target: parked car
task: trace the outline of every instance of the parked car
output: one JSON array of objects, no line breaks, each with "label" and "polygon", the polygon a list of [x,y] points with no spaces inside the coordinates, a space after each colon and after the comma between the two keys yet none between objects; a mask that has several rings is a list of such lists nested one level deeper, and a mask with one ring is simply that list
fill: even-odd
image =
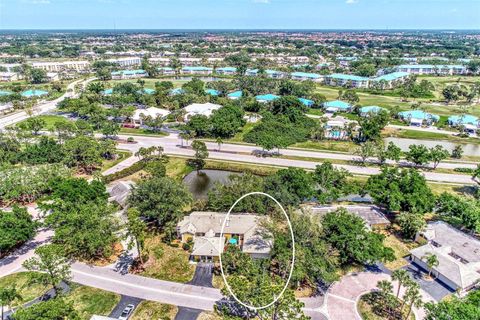
[{"label": "parked car", "polygon": [[122,313],[118,319],[121,320],[127,320],[129,318],[133,311],[135,307],[134,305],[130,304],[126,306],[126,307],[122,312]]}]

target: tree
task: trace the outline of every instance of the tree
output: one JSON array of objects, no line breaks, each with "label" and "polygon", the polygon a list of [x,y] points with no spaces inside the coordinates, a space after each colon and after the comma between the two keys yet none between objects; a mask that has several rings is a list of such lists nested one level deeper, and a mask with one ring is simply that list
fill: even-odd
[{"label": "tree", "polygon": [[216,140],[216,142],[218,146],[218,151],[222,150],[221,149],[221,145],[223,144],[223,141],[221,137],[217,137]]},{"label": "tree", "polygon": [[15,205],[11,211],[4,211],[0,210],[0,258],[7,252],[31,239],[35,234],[37,224],[32,219],[31,215],[27,212],[26,208],[22,208]]},{"label": "tree", "polygon": [[36,68],[33,68],[30,70],[29,79],[32,84],[38,84],[43,83],[47,81],[47,73],[45,70]]},{"label": "tree", "polygon": [[459,298],[454,295],[449,299],[443,300],[437,303],[430,302],[425,304],[425,308],[427,313],[425,320],[452,320],[475,319],[479,319],[479,312],[478,307],[480,304],[480,290],[471,290],[465,298]]},{"label": "tree", "polygon": [[150,116],[145,116],[147,117],[142,117],[143,124],[155,132],[159,132],[161,129],[163,124],[163,120],[162,116],[158,116],[154,117]]},{"label": "tree", "polygon": [[442,95],[443,95],[445,99],[447,104],[451,103],[450,102],[459,100],[462,94],[462,93],[458,85],[454,84],[456,85],[450,85],[446,87],[442,90]]},{"label": "tree", "polygon": [[22,297],[15,287],[2,287],[4,288],[0,288],[0,307],[1,311],[0,315],[0,319],[4,319],[4,306],[7,306],[11,311],[12,309],[12,303],[16,300],[22,301]]},{"label": "tree", "polygon": [[392,272],[392,279],[398,281],[399,284],[398,285],[396,296],[397,300],[399,297],[401,286],[407,283],[411,280],[410,276],[408,271],[404,269],[398,269]]},{"label": "tree", "polygon": [[364,221],[360,217],[350,213],[343,208],[336,211],[327,213],[321,220],[321,224],[323,228],[325,240],[333,246],[339,252],[339,261],[344,265],[354,262],[364,264],[373,263],[377,261],[392,261],[394,258],[393,249],[383,246],[384,235],[372,232],[366,229]]},{"label": "tree", "polygon": [[155,177],[141,182],[133,188],[128,201],[132,207],[136,208],[145,218],[154,220],[161,229],[176,223],[182,218],[184,212],[184,208],[190,204],[192,200],[191,194],[185,188],[183,184],[167,177],[159,178]]},{"label": "tree", "polygon": [[433,268],[439,265],[439,263],[438,259],[436,255],[432,253],[426,253],[422,258],[423,261],[424,259],[429,269],[428,277],[430,277]]},{"label": "tree", "polygon": [[40,131],[41,130],[45,127],[46,123],[44,119],[40,117],[30,117],[18,125],[21,129],[27,131],[31,131],[33,135],[38,135]]},{"label": "tree", "polygon": [[105,138],[114,138],[120,131],[120,125],[112,121],[108,121],[108,120],[104,122],[103,122],[101,126],[101,131]]},{"label": "tree", "polygon": [[456,145],[452,151],[451,156],[452,158],[457,159],[461,159],[463,155],[463,147],[460,145]]},{"label": "tree", "polygon": [[24,149],[20,156],[22,162],[32,165],[44,164],[53,163],[59,163],[63,161],[64,155],[64,151],[62,146],[54,139],[43,135],[37,143],[27,144]]},{"label": "tree", "polygon": [[409,310],[406,316],[406,319],[409,319],[413,306],[420,307],[421,307],[423,303],[422,301],[422,297],[419,290],[419,286],[416,282],[415,285],[410,286],[407,291],[404,298],[409,304]]},{"label": "tree", "polygon": [[472,175],[472,179],[478,183],[476,184],[479,184],[480,186],[480,164],[478,164],[476,169],[474,171]]},{"label": "tree", "polygon": [[402,233],[405,237],[409,239],[413,239],[417,233],[425,228],[426,224],[425,220],[421,214],[415,213],[403,212],[396,217],[396,221],[399,225]]},{"label": "tree", "polygon": [[239,108],[235,106],[227,105],[214,111],[210,119],[210,122],[212,126],[211,131],[213,135],[218,137],[227,138],[232,137],[239,129],[245,125],[245,121],[243,118],[244,112]]},{"label": "tree", "polygon": [[194,115],[189,118],[189,121],[187,125],[186,124],[186,129],[195,133],[195,136],[200,137],[201,137],[205,136],[209,134],[211,129],[211,122],[209,118],[207,116],[203,115]]},{"label": "tree", "polygon": [[46,244],[48,245],[41,246],[35,249],[35,257],[29,259],[24,262],[23,265],[27,270],[41,272],[36,279],[36,280],[52,286],[56,296],[60,288],[59,286],[62,281],[68,281],[71,277],[70,264],[69,260],[65,257],[63,249],[60,245],[52,244]]},{"label": "tree", "polygon": [[345,90],[347,91],[343,91],[339,97],[339,98],[344,100],[348,102],[349,104],[354,105],[360,101],[358,94],[353,90]]},{"label": "tree", "polygon": [[269,176],[265,180],[265,191],[272,196],[285,205],[293,205],[295,206],[299,204],[303,201],[311,199],[314,195],[313,182],[311,175],[301,168],[289,168],[287,169],[281,169],[274,174]]},{"label": "tree", "polygon": [[449,152],[444,147],[440,145],[436,145],[436,146],[430,149],[429,152],[429,157],[430,159],[433,163],[433,168],[436,169],[439,163],[443,160],[447,159],[449,156]]},{"label": "tree", "polygon": [[317,196],[319,201],[324,203],[330,201],[334,201],[347,193],[352,191],[353,188],[350,182],[347,180],[352,176],[350,172],[342,168],[337,169],[328,161],[321,164],[322,165],[317,165],[313,174],[313,179],[316,185],[317,189]]},{"label": "tree", "polygon": [[77,137],[67,140],[64,145],[65,155],[64,162],[67,166],[72,167],[77,167],[81,171],[88,173],[90,173],[102,164],[102,154],[103,150],[98,142],[95,138],[87,136],[77,136]]},{"label": "tree", "polygon": [[416,166],[421,166],[427,164],[431,159],[431,155],[427,147],[423,145],[414,145],[414,144],[409,146],[409,151],[405,153],[406,160],[411,162]]},{"label": "tree", "polygon": [[207,147],[205,143],[201,141],[195,139],[192,143],[192,148],[195,152],[194,158],[192,162],[191,162],[197,171],[197,175],[199,173],[201,169],[205,166],[205,159],[207,159],[209,155]]},{"label": "tree", "polygon": [[144,261],[143,260],[143,254],[144,242],[146,234],[147,224],[140,218],[140,212],[134,208],[130,208],[127,212],[128,219],[127,226],[127,236],[131,238],[131,242],[130,242],[129,246],[135,245],[138,251],[140,263],[143,265]]},{"label": "tree", "polygon": [[53,320],[51,319],[60,320],[66,319],[71,320],[80,320],[81,318],[73,306],[73,302],[67,303],[64,299],[60,298],[56,298],[47,301],[38,303],[23,309],[18,310],[14,315],[13,320]]},{"label": "tree", "polygon": [[381,132],[388,123],[389,119],[389,113],[383,110],[367,117],[361,117],[359,120],[360,129],[359,136],[360,141],[366,141],[371,140],[376,141],[381,138]]},{"label": "tree", "polygon": [[384,205],[389,211],[404,211],[422,214],[429,212],[433,209],[435,199],[432,192],[427,184],[424,176],[414,169],[382,168],[381,173],[370,177],[369,178],[365,187],[372,196],[377,204]]},{"label": "tree", "polygon": [[359,156],[363,165],[365,165],[368,159],[369,158],[374,156],[375,155],[375,151],[376,145],[375,143],[371,141],[367,141],[367,142],[360,144],[360,146],[356,149],[354,153]]},{"label": "tree", "polygon": [[401,149],[392,142],[389,142],[385,151],[385,158],[388,159],[392,160],[398,163],[400,160],[402,153]]}]

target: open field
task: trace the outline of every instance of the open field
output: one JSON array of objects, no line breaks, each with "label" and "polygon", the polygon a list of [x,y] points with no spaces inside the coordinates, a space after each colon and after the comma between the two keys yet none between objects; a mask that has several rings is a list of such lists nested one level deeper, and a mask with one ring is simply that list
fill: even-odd
[{"label": "open field", "polygon": [[40,296],[48,291],[51,287],[33,281],[35,277],[40,275],[33,272],[19,272],[0,278],[0,288],[6,288],[15,287],[22,298],[22,301],[15,300],[12,306],[16,307],[32,300]]}]

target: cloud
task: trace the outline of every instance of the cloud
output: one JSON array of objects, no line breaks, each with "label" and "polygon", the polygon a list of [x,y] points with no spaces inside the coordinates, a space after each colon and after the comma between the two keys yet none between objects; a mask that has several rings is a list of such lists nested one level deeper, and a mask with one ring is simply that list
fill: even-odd
[{"label": "cloud", "polygon": [[346,4],[355,4],[359,2],[359,0],[346,0]]},{"label": "cloud", "polygon": [[253,3],[270,4],[271,3],[270,0],[252,0]]}]

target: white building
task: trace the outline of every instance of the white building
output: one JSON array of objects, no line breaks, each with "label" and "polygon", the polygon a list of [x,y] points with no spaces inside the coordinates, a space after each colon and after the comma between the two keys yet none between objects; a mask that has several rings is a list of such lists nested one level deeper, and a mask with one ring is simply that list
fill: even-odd
[{"label": "white building", "polygon": [[213,73],[213,68],[201,66],[186,66],[181,69],[181,73],[184,74],[188,74],[205,75],[209,75]]},{"label": "white building", "polygon": [[0,72],[0,81],[3,82],[8,82],[15,81],[19,79],[18,74],[19,73],[11,72]]},{"label": "white building", "polygon": [[419,266],[423,269],[428,272],[429,269],[425,261],[426,254],[433,254],[437,257],[439,264],[432,269],[432,275],[452,289],[463,294],[479,285],[480,279],[480,240],[457,229],[442,221],[432,223],[428,224],[426,230],[418,235],[418,238],[424,238],[428,243],[420,247],[411,250],[411,261]]},{"label": "white building", "polygon": [[118,58],[105,60],[107,61],[118,65],[122,67],[126,67],[137,66],[141,64],[141,60],[143,60],[139,57],[127,57],[123,58]]},{"label": "white building", "polygon": [[401,65],[397,67],[397,71],[402,72],[407,72],[413,74],[422,75],[426,74],[427,75],[462,75],[467,73],[467,69],[466,66],[460,65],[428,65],[414,64],[410,65],[409,64],[405,65]]},{"label": "white building", "polygon": [[144,117],[148,117],[149,116],[153,118],[161,117],[163,118],[169,115],[170,111],[169,110],[153,107],[149,107],[151,108],[143,109],[136,109],[131,119],[133,123],[136,127],[143,125],[143,121]]},{"label": "white building", "polygon": [[184,108],[184,109],[186,113],[184,118],[187,122],[192,116],[197,115],[203,115],[209,117],[211,116],[214,111],[219,109],[223,107],[222,106],[217,104],[207,103],[202,104],[196,103],[194,103],[190,105]]},{"label": "white building", "polygon": [[142,78],[148,76],[148,74],[145,70],[139,69],[137,70],[129,70],[115,71],[111,73],[112,79],[114,80],[133,79],[138,78]]},{"label": "white building", "polygon": [[157,57],[151,57],[153,58],[149,58],[149,62],[156,65],[163,66],[168,66],[170,63],[171,62],[169,58]]},{"label": "white building", "polygon": [[201,65],[202,61],[202,59],[200,58],[179,58],[180,63],[184,66],[196,66]]},{"label": "white building", "polygon": [[42,69],[48,72],[74,71],[78,72],[87,71],[90,67],[90,61],[50,61],[48,62],[33,62],[31,67],[35,68]]}]

